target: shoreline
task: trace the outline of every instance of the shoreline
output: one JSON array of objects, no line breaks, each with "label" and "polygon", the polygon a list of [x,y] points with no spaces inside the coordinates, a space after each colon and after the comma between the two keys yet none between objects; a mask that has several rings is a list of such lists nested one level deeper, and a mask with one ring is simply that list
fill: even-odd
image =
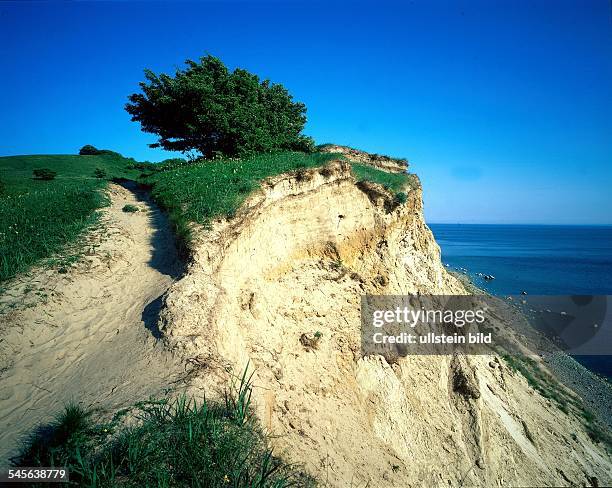
[{"label": "shoreline", "polygon": [[579,396],[597,416],[600,421],[605,425],[607,429],[612,430],[612,386],[609,382],[587,368],[570,356],[562,352],[542,356],[543,362],[555,375],[560,382]]},{"label": "shoreline", "polygon": [[[571,356],[562,351],[550,354],[545,354],[540,356],[544,364],[554,375],[559,382],[579,396],[605,426],[608,430],[612,431],[612,384],[605,378],[596,372],[592,371]],[[454,269],[446,268],[448,272],[462,283],[468,292],[475,294],[483,294],[493,296],[485,290],[478,287],[466,272]]]}]

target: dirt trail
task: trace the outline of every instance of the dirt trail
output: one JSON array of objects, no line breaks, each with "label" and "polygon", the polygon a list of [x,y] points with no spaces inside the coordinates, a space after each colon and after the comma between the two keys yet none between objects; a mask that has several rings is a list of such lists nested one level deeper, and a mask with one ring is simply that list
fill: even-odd
[{"label": "dirt trail", "polygon": [[[16,283],[0,299],[0,465],[6,465],[10,455],[14,454],[20,438],[39,424],[48,422],[63,405],[72,400],[104,413],[163,392],[180,374],[181,366],[158,342],[157,318],[164,293],[182,270],[166,217],[142,194],[112,183],[108,189],[112,203],[104,212],[100,226],[85,237],[89,249],[83,260],[63,275],[56,269],[37,269]],[[121,211],[125,204],[137,205],[142,211],[128,213]],[[6,307],[15,301],[20,305],[12,309]]]}]

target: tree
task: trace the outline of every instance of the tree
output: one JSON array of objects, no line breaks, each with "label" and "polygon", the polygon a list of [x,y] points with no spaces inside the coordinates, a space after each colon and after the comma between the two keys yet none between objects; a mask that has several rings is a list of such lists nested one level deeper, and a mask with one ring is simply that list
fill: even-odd
[{"label": "tree", "polygon": [[79,154],[80,155],[97,155],[101,154],[101,151],[91,145],[85,145],[80,149]]},{"label": "tree", "polygon": [[120,153],[111,150],[105,149],[98,149],[91,145],[84,145],[79,151],[79,155],[106,155],[117,156],[121,157]]},{"label": "tree", "polygon": [[257,76],[239,68],[230,72],[219,58],[208,55],[197,62],[186,60],[186,69],[177,69],[174,76],[163,74],[157,75],[150,70],[145,70],[146,81],[139,83],[143,93],[131,94],[125,108],[134,121],[140,122],[143,131],[157,135],[159,141],[149,146],[182,152],[197,151],[207,158],[218,156],[233,157],[278,150],[311,150],[314,146],[312,139],[301,134],[306,120],[304,103],[296,102],[282,85],[260,80]]}]

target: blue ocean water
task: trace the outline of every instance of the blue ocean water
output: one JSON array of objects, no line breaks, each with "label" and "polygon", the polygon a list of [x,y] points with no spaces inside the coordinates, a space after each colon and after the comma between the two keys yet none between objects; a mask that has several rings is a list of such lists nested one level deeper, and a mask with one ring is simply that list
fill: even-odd
[{"label": "blue ocean water", "polygon": [[[523,290],[533,295],[612,295],[612,226],[566,226],[520,225],[429,224],[442,251],[442,261],[452,269],[464,268],[477,285],[495,295],[519,294]],[[494,281],[485,281],[476,274],[481,273],[496,276]]]},{"label": "blue ocean water", "polygon": [[[612,295],[612,226],[556,226],[534,225],[429,224],[442,251],[442,260],[450,269],[468,274],[476,285],[494,295],[502,296],[519,294],[524,291],[531,295]],[[592,370],[608,378],[612,378],[612,359],[608,356],[581,356],[575,358]],[[492,275],[496,278],[491,281],[484,280],[478,273]]]}]

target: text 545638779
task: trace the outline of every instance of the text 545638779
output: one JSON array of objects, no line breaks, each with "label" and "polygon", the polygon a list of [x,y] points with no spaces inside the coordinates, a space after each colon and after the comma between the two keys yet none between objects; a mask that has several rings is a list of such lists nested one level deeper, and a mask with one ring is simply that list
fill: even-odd
[{"label": "text 545638779", "polygon": [[65,482],[69,481],[69,477],[68,470],[63,468],[45,467],[23,467],[19,468],[11,468],[0,470],[0,483],[29,483],[38,481],[50,483],[57,482]]}]

